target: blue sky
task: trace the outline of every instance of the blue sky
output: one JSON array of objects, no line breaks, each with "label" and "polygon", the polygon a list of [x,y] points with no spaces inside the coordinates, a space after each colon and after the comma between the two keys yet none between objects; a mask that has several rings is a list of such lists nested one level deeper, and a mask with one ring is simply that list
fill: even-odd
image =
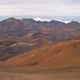
[{"label": "blue sky", "polygon": [[0,16],[43,16],[41,17],[48,16],[80,16],[80,0],[0,0]]}]

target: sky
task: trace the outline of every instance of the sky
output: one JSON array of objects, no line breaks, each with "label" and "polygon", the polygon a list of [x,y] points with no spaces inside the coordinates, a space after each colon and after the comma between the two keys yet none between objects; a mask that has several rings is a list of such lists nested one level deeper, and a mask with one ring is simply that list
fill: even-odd
[{"label": "sky", "polygon": [[0,0],[0,16],[80,16],[80,0]]}]

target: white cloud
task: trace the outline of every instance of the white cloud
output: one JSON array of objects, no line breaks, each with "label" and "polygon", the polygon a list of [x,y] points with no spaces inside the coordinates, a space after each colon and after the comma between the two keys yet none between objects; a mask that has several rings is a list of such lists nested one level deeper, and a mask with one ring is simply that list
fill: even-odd
[{"label": "white cloud", "polygon": [[43,21],[41,22],[47,21],[47,22],[51,21],[51,19],[45,18],[40,18],[38,17],[33,19],[36,21]]},{"label": "white cloud", "polygon": [[[80,16],[80,7],[79,3],[80,1],[78,0],[4,0],[0,1],[0,16]],[[75,1],[76,3],[77,4],[74,3]]]}]

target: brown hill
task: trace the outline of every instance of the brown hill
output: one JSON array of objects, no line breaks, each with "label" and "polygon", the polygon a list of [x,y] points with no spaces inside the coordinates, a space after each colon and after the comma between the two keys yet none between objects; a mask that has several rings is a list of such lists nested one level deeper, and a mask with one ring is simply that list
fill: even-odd
[{"label": "brown hill", "polygon": [[11,66],[47,66],[62,67],[80,67],[80,40],[75,40],[73,41],[68,41],[60,43],[54,45],[50,44],[41,48],[33,50],[30,52],[25,53],[15,57],[9,59],[3,62],[5,65],[10,67]]}]

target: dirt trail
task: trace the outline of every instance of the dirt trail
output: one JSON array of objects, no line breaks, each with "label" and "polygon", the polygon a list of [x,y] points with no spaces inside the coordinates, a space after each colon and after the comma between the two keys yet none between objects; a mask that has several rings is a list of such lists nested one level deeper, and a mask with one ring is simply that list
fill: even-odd
[{"label": "dirt trail", "polygon": [[36,73],[32,74],[34,73],[28,73],[30,74],[26,73],[12,73],[4,72],[0,72],[0,80],[80,80],[80,72],[56,72],[42,73]]}]

